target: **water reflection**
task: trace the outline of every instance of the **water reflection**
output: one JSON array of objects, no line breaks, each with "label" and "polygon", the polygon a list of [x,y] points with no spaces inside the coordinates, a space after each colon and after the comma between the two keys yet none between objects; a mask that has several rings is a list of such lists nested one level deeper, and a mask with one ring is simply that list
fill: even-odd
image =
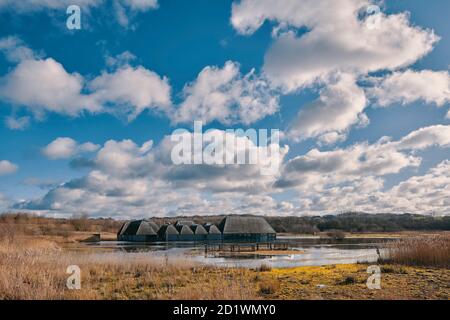
[{"label": "water reflection", "polygon": [[93,247],[123,252],[147,252],[156,258],[175,259],[185,258],[187,261],[209,265],[227,267],[237,267],[256,268],[265,263],[275,268],[286,267],[309,266],[364,262],[372,263],[377,261],[378,256],[377,249],[390,239],[370,238],[352,238],[340,240],[313,238],[287,237],[280,237],[277,242],[289,242],[289,252],[281,255],[275,254],[231,253],[205,252],[205,243],[197,242],[143,243],[138,243],[107,241],[89,245]]}]

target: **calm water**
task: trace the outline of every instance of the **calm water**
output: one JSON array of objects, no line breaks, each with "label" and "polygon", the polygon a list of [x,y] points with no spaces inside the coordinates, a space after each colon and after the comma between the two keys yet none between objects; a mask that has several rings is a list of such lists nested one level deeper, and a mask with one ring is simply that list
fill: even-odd
[{"label": "calm water", "polygon": [[88,245],[95,248],[106,249],[120,252],[122,254],[138,252],[151,255],[159,259],[185,259],[191,262],[217,266],[230,267],[241,267],[254,268],[258,267],[262,264],[266,264],[275,268],[284,267],[309,266],[364,262],[376,262],[378,256],[376,248],[390,239],[371,239],[367,238],[347,239],[338,241],[326,239],[290,237],[280,237],[277,242],[289,242],[289,249],[294,254],[278,255],[264,255],[244,254],[226,253],[222,254],[209,252],[205,255],[204,245],[200,243],[160,243],[150,244],[108,241]]}]

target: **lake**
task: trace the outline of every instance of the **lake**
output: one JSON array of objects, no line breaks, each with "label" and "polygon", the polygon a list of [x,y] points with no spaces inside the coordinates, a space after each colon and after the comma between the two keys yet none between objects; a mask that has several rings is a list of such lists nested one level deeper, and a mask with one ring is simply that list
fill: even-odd
[{"label": "lake", "polygon": [[362,262],[373,263],[378,259],[377,248],[381,247],[386,241],[393,240],[386,238],[351,238],[340,240],[298,237],[280,237],[275,242],[289,243],[289,254],[267,254],[263,255],[250,253],[228,253],[211,252],[205,253],[204,244],[200,243],[185,242],[141,243],[106,241],[88,245],[92,248],[106,249],[123,254],[129,253],[132,259],[132,253],[149,254],[156,258],[169,260],[182,258],[189,262],[222,267],[235,267],[256,268],[264,264],[276,268],[304,266],[314,266],[336,264],[346,264]]}]

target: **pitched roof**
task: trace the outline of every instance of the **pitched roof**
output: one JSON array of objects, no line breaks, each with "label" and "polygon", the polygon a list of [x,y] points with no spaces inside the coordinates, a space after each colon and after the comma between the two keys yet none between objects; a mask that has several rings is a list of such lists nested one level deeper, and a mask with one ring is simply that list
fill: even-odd
[{"label": "pitched roof", "polygon": [[176,227],[180,235],[184,235],[189,234],[191,235],[194,234],[194,233],[189,226],[185,225],[177,225]]},{"label": "pitched roof", "polygon": [[220,222],[219,227],[220,231],[224,234],[245,234],[243,233],[256,234],[260,233],[269,234],[276,233],[275,231],[265,219],[261,217],[245,216],[227,216]]},{"label": "pitched roof", "polygon": [[156,227],[157,229],[157,225],[151,221],[143,220],[134,220],[129,222],[128,222],[123,225],[119,232],[120,235],[156,235],[157,233],[155,230]]},{"label": "pitched roof", "polygon": [[122,235],[124,231],[128,226],[130,223],[130,221],[127,221],[123,223],[119,230],[117,234],[120,235]]},{"label": "pitched roof", "polygon": [[162,225],[157,232],[159,236],[162,236],[168,234],[172,234],[177,235],[179,234],[177,229],[172,225]]},{"label": "pitched roof", "polygon": [[209,233],[207,234],[221,234],[221,233],[217,226],[213,224],[211,224],[207,223],[209,224],[204,224],[204,226],[205,230]]},{"label": "pitched roof", "polygon": [[193,234],[208,234],[208,233],[202,225],[195,224],[190,226],[191,230],[195,233]]}]

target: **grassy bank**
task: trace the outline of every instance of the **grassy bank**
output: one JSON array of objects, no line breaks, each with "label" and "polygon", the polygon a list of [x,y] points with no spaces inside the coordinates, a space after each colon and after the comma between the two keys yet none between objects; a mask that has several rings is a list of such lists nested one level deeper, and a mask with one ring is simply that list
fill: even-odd
[{"label": "grassy bank", "polygon": [[[367,290],[366,283],[368,277],[366,265],[338,265],[319,267],[302,267],[286,269],[272,269],[266,266],[257,270],[216,268],[196,265],[186,265],[184,260],[159,258],[143,253],[128,253],[124,254],[111,252],[72,251],[63,248],[53,241],[29,238],[17,238],[12,242],[4,239],[0,241],[0,299],[243,299],[247,300],[252,299],[450,299],[450,270],[446,268],[432,268],[390,265],[382,265],[382,290]],[[68,276],[65,272],[67,267],[74,264],[81,268],[81,290],[68,290],[65,285]]]}]

